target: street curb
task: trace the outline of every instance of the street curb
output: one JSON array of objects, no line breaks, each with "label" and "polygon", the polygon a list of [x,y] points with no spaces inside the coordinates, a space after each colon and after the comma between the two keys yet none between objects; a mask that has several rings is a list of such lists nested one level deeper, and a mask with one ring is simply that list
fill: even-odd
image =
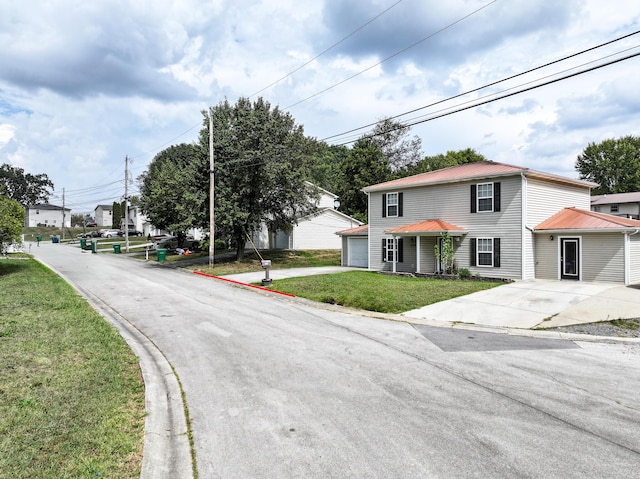
[{"label": "street curb", "polygon": [[145,387],[145,407],[146,411],[141,479],[193,479],[193,463],[185,408],[180,383],[170,363],[157,346],[145,335],[125,318],[103,301],[70,280],[66,276],[39,259],[33,258],[56,273],[84,297],[94,309],[116,328],[134,353],[138,357]]}]

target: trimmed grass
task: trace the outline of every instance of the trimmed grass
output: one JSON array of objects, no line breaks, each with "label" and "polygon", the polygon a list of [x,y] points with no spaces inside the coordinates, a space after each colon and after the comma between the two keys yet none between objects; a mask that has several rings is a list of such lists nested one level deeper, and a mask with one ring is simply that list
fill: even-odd
[{"label": "trimmed grass", "polygon": [[[283,250],[270,250],[268,251],[261,251],[260,254],[264,259],[272,260],[271,270],[280,269],[310,267],[333,266],[340,266],[341,256],[340,250],[301,250],[297,251]],[[206,264],[200,264],[188,266],[185,268],[215,275],[224,275],[248,272],[262,271],[260,259],[256,253],[245,253],[245,258],[241,261],[236,261],[234,257],[226,259],[217,259],[212,269]]]},{"label": "trimmed grass", "polygon": [[22,477],[37,478],[104,477],[123,478],[139,477],[141,466],[145,416],[144,389],[138,361],[117,331],[96,312],[64,281],[48,269],[33,260],[0,260],[0,395],[0,478]]},{"label": "trimmed grass", "polygon": [[272,285],[273,289],[315,301],[335,304],[364,310],[387,313],[400,313],[445,300],[498,286],[502,283],[478,281],[427,279],[387,275],[364,271],[350,271],[350,272],[275,280]]}]

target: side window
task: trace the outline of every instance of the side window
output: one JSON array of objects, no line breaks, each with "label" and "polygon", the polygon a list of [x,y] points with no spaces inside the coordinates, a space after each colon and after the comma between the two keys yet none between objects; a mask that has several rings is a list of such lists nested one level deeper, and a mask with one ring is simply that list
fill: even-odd
[{"label": "side window", "polygon": [[382,258],[383,262],[393,262],[395,257],[398,263],[403,263],[403,238],[382,238]]},{"label": "side window", "polygon": [[619,205],[617,204],[612,204],[610,208],[610,210],[612,213],[616,213],[619,212]]}]

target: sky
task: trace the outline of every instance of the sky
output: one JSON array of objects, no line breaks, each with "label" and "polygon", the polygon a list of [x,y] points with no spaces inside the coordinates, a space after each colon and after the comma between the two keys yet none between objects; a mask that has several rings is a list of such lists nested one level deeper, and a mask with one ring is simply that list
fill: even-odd
[{"label": "sky", "polygon": [[[174,144],[196,142],[203,118],[202,111],[225,100],[234,103],[241,97],[264,98],[273,106],[288,111],[308,136],[340,145],[367,133],[370,125],[388,116],[412,124],[410,135],[420,137],[424,156],[471,148],[491,160],[576,178],[575,160],[588,144],[629,135],[640,136],[640,57],[623,58],[640,52],[640,33],[507,81],[500,81],[640,30],[640,3],[636,0],[329,0],[94,0],[88,3],[69,0],[0,0],[0,164],[7,163],[33,174],[46,173],[56,186],[51,203],[71,208],[73,213],[92,212],[97,205],[123,200],[126,156],[131,159],[130,195],[138,192],[138,179],[157,153]],[[495,99],[552,80],[560,81],[501,99]],[[565,79],[559,78],[598,66],[603,67]]]}]

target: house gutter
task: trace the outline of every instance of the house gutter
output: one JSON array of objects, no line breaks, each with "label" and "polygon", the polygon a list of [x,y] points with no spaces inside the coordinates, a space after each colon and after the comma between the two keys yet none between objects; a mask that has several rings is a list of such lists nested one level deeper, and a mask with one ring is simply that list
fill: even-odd
[{"label": "house gutter", "polygon": [[630,284],[631,278],[631,269],[630,246],[630,237],[640,232],[640,229],[636,228],[634,231],[624,232],[625,236],[624,245],[624,263],[625,269],[624,273],[625,277],[625,284]]}]

